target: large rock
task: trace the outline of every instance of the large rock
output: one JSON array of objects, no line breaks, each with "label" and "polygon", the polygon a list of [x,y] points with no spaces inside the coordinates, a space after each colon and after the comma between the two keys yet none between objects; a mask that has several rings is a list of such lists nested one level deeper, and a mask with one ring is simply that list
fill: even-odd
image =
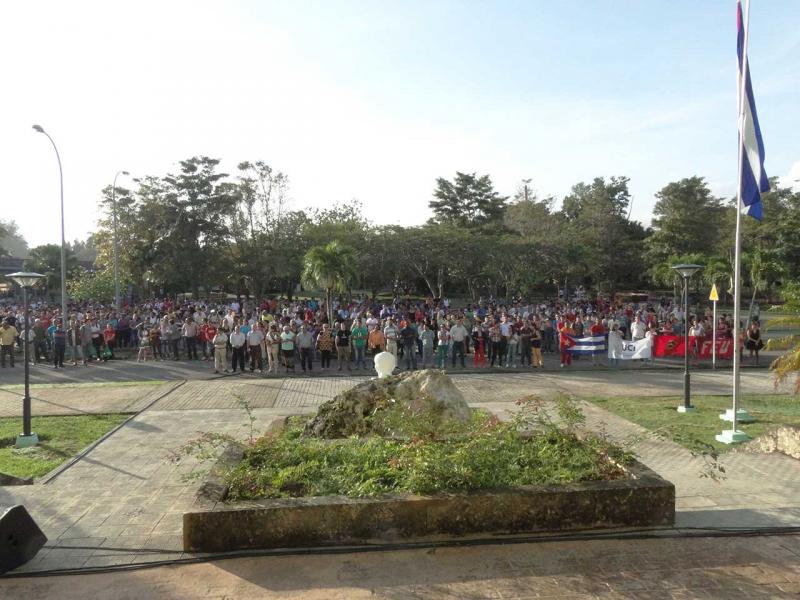
[{"label": "large rock", "polygon": [[791,425],[782,425],[765,433],[743,446],[743,450],[747,451],[764,453],[779,452],[787,455],[796,459],[800,459],[800,427]]},{"label": "large rock", "polygon": [[411,413],[445,421],[453,419],[464,422],[470,418],[470,410],[462,394],[444,371],[430,369],[405,373],[383,379],[373,379],[359,384],[320,406],[316,416],[306,425],[305,434],[325,438],[339,438],[354,435],[368,435],[372,433],[369,417],[377,411],[388,409],[396,403],[409,409]]}]

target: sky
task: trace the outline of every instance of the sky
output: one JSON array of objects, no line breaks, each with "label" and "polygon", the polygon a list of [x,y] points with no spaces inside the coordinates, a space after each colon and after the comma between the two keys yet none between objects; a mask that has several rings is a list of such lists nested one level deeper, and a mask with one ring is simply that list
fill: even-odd
[{"label": "sky", "polygon": [[[649,224],[656,192],[670,182],[695,175],[704,176],[717,196],[733,196],[736,178],[736,30],[734,0],[437,1],[207,1],[67,2],[33,0],[6,4],[0,26],[3,93],[0,97],[0,219],[16,221],[31,246],[60,242],[59,175],[53,146],[31,126],[38,123],[54,138],[63,162],[66,239],[83,239],[97,226],[99,193],[121,169],[136,177],[176,172],[179,161],[199,154],[221,159],[224,172],[233,173],[238,162],[262,160],[289,176],[291,209],[360,201],[366,217],[374,223],[421,224],[431,216],[428,206],[437,177],[452,178],[456,171],[489,174],[501,194],[512,196],[525,178],[540,196],[564,197],[575,183],[619,174],[631,178],[632,218]],[[765,147],[767,173],[790,185],[800,178],[800,18],[797,0],[752,0],[750,34],[750,65]],[[133,185],[120,175],[118,186]]]}]

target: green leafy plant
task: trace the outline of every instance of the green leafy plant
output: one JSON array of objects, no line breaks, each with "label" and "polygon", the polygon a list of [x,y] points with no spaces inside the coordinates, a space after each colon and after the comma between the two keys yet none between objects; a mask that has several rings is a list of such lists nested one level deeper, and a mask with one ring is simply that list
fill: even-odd
[{"label": "green leafy plant", "polygon": [[551,417],[542,400],[532,397],[519,402],[519,409],[511,419],[504,422],[489,414],[477,411],[467,423],[451,422],[445,428],[433,430],[428,426],[430,415],[409,413],[405,407],[388,407],[380,416],[380,427],[393,437],[372,436],[325,440],[303,434],[304,419],[291,419],[281,432],[269,433],[247,448],[242,462],[226,474],[232,500],[300,496],[344,495],[353,496],[373,496],[394,492],[422,494],[452,493],[483,489],[497,489],[520,485],[563,483],[619,478],[625,475],[620,465],[630,460],[631,454],[600,438],[592,437],[580,438],[574,431],[584,419],[578,405],[564,395],[554,402],[555,415]]}]

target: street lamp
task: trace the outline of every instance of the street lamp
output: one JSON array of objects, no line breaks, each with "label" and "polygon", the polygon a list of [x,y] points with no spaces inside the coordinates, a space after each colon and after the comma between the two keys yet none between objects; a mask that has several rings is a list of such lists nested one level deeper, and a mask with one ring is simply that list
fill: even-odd
[{"label": "street lamp", "polygon": [[115,196],[116,183],[117,177],[121,174],[128,176],[130,172],[124,171],[118,171],[115,175],[113,182],[112,189],[113,221],[114,251],[114,271],[115,293],[115,307],[118,312],[120,309],[119,269],[118,248],[117,219],[117,208]]},{"label": "street lamp", "polygon": [[689,362],[689,316],[688,281],[693,275],[703,268],[701,265],[691,264],[680,264],[671,267],[683,277],[684,283],[684,405],[677,408],[678,412],[685,413],[692,412],[695,410],[690,401],[690,385]]},{"label": "street lamp", "polygon": [[61,282],[62,312],[61,310],[62,324],[66,330],[67,325],[67,300],[66,273],[66,246],[65,242],[64,209],[63,178],[63,171],[59,153],[54,141],[50,135],[39,125],[33,125],[34,130],[45,135],[50,141],[56,153],[59,168],[60,182],[60,197],[61,219]]},{"label": "street lamp", "polygon": [[18,449],[38,445],[38,436],[31,432],[31,400],[29,390],[29,373],[30,369],[29,344],[29,331],[30,325],[27,289],[34,286],[45,276],[41,274],[32,272],[16,272],[7,276],[22,288],[23,294],[24,316],[24,335],[23,339],[24,359],[24,387],[23,410],[23,433],[17,436],[15,445]]}]

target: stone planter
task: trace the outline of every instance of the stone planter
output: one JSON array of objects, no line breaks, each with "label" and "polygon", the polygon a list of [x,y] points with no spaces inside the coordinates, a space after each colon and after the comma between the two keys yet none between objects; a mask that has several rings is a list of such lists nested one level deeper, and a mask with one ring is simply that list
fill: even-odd
[{"label": "stone planter", "polygon": [[[260,500],[237,503],[222,503],[226,491],[213,481],[202,489],[199,498],[200,509],[183,515],[183,547],[186,552],[214,552],[247,549],[359,544],[366,542],[411,541],[430,537],[565,531],[584,529],[669,526],[674,524],[675,506],[675,486],[639,462],[626,466],[629,477],[624,479],[560,485],[520,486],[508,489],[433,496],[399,494],[375,498],[351,498],[339,496]],[[229,455],[225,460],[230,461],[236,457]]]}]

